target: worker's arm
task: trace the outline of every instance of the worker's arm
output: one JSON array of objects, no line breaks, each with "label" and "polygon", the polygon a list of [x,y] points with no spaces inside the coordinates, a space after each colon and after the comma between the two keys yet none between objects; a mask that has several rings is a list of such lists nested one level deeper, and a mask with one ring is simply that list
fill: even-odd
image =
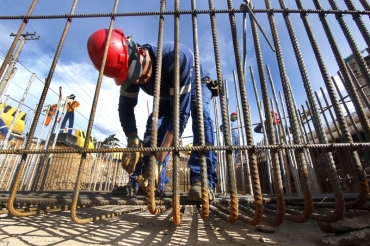
[{"label": "worker's arm", "polygon": [[136,120],[134,112],[134,108],[136,107],[138,99],[139,89],[140,89],[137,85],[133,84],[132,84],[125,90],[121,89],[120,92],[119,105],[119,109],[118,107],[120,121],[121,125],[126,136],[129,139],[137,137],[137,131]]},{"label": "worker's arm", "polygon": [[[167,131],[161,145],[161,147],[169,147],[173,146],[173,133],[169,131]],[[162,163],[163,163],[164,160],[169,153],[169,151],[164,151],[166,152],[157,152],[156,158],[157,162]]]}]

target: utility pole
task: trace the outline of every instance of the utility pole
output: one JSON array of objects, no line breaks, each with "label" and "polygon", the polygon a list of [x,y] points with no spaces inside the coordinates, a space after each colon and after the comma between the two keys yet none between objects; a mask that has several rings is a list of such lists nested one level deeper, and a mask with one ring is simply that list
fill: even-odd
[{"label": "utility pole", "polygon": [[[41,37],[40,36],[36,37],[36,33],[31,34],[27,32],[25,33],[27,34],[21,34],[20,42],[14,55],[9,61],[9,65],[5,74],[1,80],[0,83],[0,97],[1,99],[3,95],[5,90],[8,86],[8,85],[11,81],[11,79],[14,75],[15,71],[15,65],[22,50],[24,45],[27,40],[37,40]],[[10,36],[16,36],[15,34],[11,33]]]}]

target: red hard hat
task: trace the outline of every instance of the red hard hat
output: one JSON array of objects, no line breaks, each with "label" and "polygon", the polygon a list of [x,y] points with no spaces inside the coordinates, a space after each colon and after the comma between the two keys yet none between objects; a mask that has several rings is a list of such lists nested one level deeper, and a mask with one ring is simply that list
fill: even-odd
[{"label": "red hard hat", "polygon": [[232,112],[231,115],[237,115],[237,113],[236,112]]},{"label": "red hard hat", "polygon": [[[111,37],[104,72],[105,76],[113,78],[120,78],[115,80],[116,84],[120,85],[126,80],[128,73],[128,42],[122,30],[118,29],[113,29]],[[87,46],[88,54],[93,64],[98,71],[101,69],[102,62],[106,41],[108,34],[109,29],[101,29],[94,32],[89,38],[87,42]]]}]

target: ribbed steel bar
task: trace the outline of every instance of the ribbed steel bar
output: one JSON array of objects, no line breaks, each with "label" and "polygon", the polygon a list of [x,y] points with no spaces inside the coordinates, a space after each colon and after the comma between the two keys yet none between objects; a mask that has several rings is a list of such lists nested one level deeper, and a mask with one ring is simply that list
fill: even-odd
[{"label": "ribbed steel bar", "polygon": [[[358,198],[354,201],[347,203],[346,204],[346,209],[349,209],[361,207],[369,198],[369,187],[368,183],[366,179],[366,175],[362,167],[362,165],[357,152],[353,151],[351,157],[353,165],[353,167],[355,171],[358,183],[358,190],[359,194]],[[338,92],[338,88],[333,78],[332,77],[333,83],[336,87]],[[350,137],[350,141],[352,141],[352,137]],[[342,132],[343,136],[345,133],[343,135],[343,129]]]},{"label": "ribbed steel bar", "polygon": [[[287,186],[286,169],[285,162],[284,162],[282,149],[278,149],[277,153],[278,153],[278,162],[281,173],[281,177],[283,186],[284,193]],[[284,144],[282,141],[282,135],[284,131],[283,126],[280,124],[274,124],[274,130],[276,134],[275,139],[276,137],[276,144]],[[276,111],[274,107],[274,104],[271,98],[270,99],[270,104],[272,112],[276,113]]]},{"label": "ribbed steel bar", "polygon": [[[28,136],[34,136],[34,135],[38,120],[40,117],[41,111],[45,101],[47,93],[49,89],[53,74],[58,60],[68,31],[71,23],[71,19],[67,19],[67,21],[64,29],[56,52],[48,75],[45,82],[44,88],[40,97],[39,103],[37,108],[35,112],[34,119],[30,127],[30,130]],[[23,170],[25,163],[27,159],[27,154],[23,154],[19,165],[16,170],[15,177],[12,182],[11,188],[11,192],[8,200],[7,205],[9,211],[12,215],[21,217],[28,216],[33,214],[33,212],[26,212],[24,213],[14,210],[14,201],[16,197],[16,193],[18,185],[20,180],[21,172]],[[29,149],[32,142],[32,137],[28,137],[25,144],[23,149]],[[74,13],[75,7],[78,1],[79,0],[75,0],[71,9],[70,14]],[[32,10],[36,1],[34,1],[31,6]]]},{"label": "ribbed steel bar", "polygon": [[[289,117],[293,134],[294,142],[300,144],[301,142],[301,132],[298,124],[297,117],[295,110],[295,105],[293,100],[293,96],[291,91],[289,81],[287,76],[286,71],[285,65],[283,59],[283,55],[278,35],[276,23],[273,14],[269,12],[268,17],[276,50],[276,54],[279,67],[280,75],[283,87]],[[292,221],[301,222],[307,221],[310,217],[312,213],[313,208],[312,203],[312,195],[310,191],[306,164],[304,150],[300,149],[295,152],[297,156],[298,161],[297,161],[299,172],[302,178],[301,182],[306,204],[304,212],[299,216],[292,217],[290,218]],[[277,225],[281,224],[284,217],[285,211],[285,206],[281,205],[277,213],[281,217],[276,217],[280,219],[272,223],[273,225]],[[269,0],[265,0],[265,4],[267,8],[271,8],[271,4]]]},{"label": "ribbed steel bar", "polygon": [[364,85],[362,88],[360,83],[357,79],[353,71],[348,63],[347,64],[347,68],[350,74],[354,84],[358,92],[360,93],[361,97],[362,100],[368,109],[370,109],[370,103],[368,98],[365,93],[362,89],[363,88],[368,87],[368,85]]},{"label": "ribbed steel bar", "polygon": [[17,34],[14,37],[14,39],[6,55],[0,68],[0,78],[2,77],[5,70],[17,44],[21,36],[24,29],[29,20],[29,17],[31,17],[31,15],[36,5],[37,1],[38,0],[33,0],[28,10],[26,15],[22,16],[22,18],[18,18],[24,20],[18,30]]},{"label": "ribbed steel bar", "polygon": [[[302,195],[302,189],[301,182],[300,182],[296,158],[294,151],[288,149],[291,157],[292,162],[290,163],[291,165],[292,174],[294,179],[295,189],[298,195]],[[285,110],[285,106],[282,94],[279,90],[279,96],[282,110],[283,116],[282,120],[284,120],[284,124],[287,126],[289,125],[288,122],[288,117],[286,114]],[[291,134],[288,134],[288,145],[284,145],[286,146],[289,146],[293,144]]]},{"label": "ribbed steel bar", "polygon": [[[367,45],[367,47],[370,47],[370,34],[366,26],[361,17],[361,15],[352,15],[353,19],[355,22],[357,26]],[[347,6],[349,10],[356,10],[355,6],[352,0],[344,0],[344,1]]]},{"label": "ribbed steel bar", "polygon": [[[150,144],[151,148],[157,147],[158,137],[158,122],[159,108],[160,90],[161,82],[162,60],[163,43],[164,31],[164,17],[163,13],[166,7],[166,0],[161,0],[160,4],[159,25],[158,29],[157,50],[157,58],[155,72],[156,70],[155,79],[154,94],[153,103],[152,110],[153,108],[152,117],[152,128]],[[149,163],[148,168],[148,190],[147,194],[148,198],[148,209],[151,214],[158,214],[166,210],[162,207],[157,207],[155,203],[155,187],[154,172],[154,168],[156,168],[156,152],[150,151]]]},{"label": "ribbed steel bar", "polygon": [[225,150],[230,151],[235,150],[268,149],[290,149],[313,148],[333,148],[337,147],[342,148],[356,148],[364,146],[369,148],[370,142],[354,142],[352,143],[339,143],[317,144],[305,143],[286,145],[273,145],[269,144],[261,146],[255,145],[254,144],[250,145],[228,146],[197,146],[189,147],[191,146],[181,147],[160,147],[152,148],[150,147],[134,149],[136,148],[112,148],[90,149],[86,150],[80,149],[56,149],[40,150],[30,149],[24,150],[20,149],[14,150],[4,150],[0,151],[0,154],[29,154],[50,153],[59,154],[68,153],[72,154],[91,153],[103,153],[105,150],[107,153],[114,152],[131,152],[135,150],[139,150],[141,152],[167,152],[175,150],[180,152],[193,151]]},{"label": "ribbed steel bar", "polygon": [[[222,194],[225,193],[226,187],[225,189],[224,170],[224,164],[222,151],[219,151],[217,154],[218,158],[219,172],[219,176],[220,180],[218,186],[219,184],[220,189]],[[219,110],[218,106],[218,102],[217,97],[214,97],[213,99],[214,111],[215,118],[216,134],[217,146],[221,146],[222,145],[220,137]]]},{"label": "ribbed steel bar", "polygon": [[[320,184],[321,191],[325,191],[329,189],[327,187],[327,183],[326,181],[323,185],[322,181],[325,180],[327,176],[324,169],[323,170],[324,165],[321,164],[322,159],[320,158],[313,158],[313,162],[315,167],[315,169],[318,173]],[[304,121],[300,121],[302,127],[301,129],[304,134],[303,135],[304,140],[302,140],[306,143],[310,143],[309,139],[314,139],[314,137],[309,122],[305,123],[308,125],[307,126],[306,128],[303,122]],[[309,149],[307,154],[311,157],[319,156],[318,151],[317,149]],[[303,112],[305,112],[304,106],[302,105]],[[299,115],[300,114],[300,110],[298,110]],[[314,140],[313,143],[317,142]]]},{"label": "ribbed steel bar", "polygon": [[[328,100],[324,91],[322,87],[320,87],[321,93],[322,98],[324,99],[325,105],[324,105],[327,109],[331,118],[333,124],[337,135],[340,140],[343,140],[342,135],[339,129],[338,125],[337,120],[334,116],[330,106],[329,105]],[[348,162],[344,160],[344,159],[340,157],[340,149],[336,148],[335,148],[338,158],[343,170],[348,174],[352,174],[355,170],[352,170],[352,166],[348,166]],[[332,143],[335,138],[334,135],[329,123],[329,120],[327,120],[327,117],[324,111],[324,107],[322,106],[318,95],[316,91],[315,93],[316,97],[320,105],[322,113],[323,116],[329,131],[332,141]],[[348,151],[344,151],[344,152],[349,162],[350,158],[348,154]]]},{"label": "ribbed steel bar", "polygon": [[[217,74],[217,80],[219,81],[220,103],[222,120],[223,130],[224,143],[228,148],[232,147],[232,143],[230,133],[230,128],[229,117],[227,114],[227,107],[224,88],[223,83],[222,67],[221,62],[219,45],[218,41],[218,37],[215,12],[211,11],[210,14],[210,18],[214,51],[215,58],[215,62]],[[226,155],[227,175],[230,186],[229,188],[231,203],[230,214],[228,219],[230,223],[234,223],[236,221],[238,212],[237,205],[237,193],[235,175],[232,154],[232,150],[226,150]],[[215,10],[213,0],[208,0],[209,10]]]},{"label": "ribbed steel bar", "polygon": [[[237,103],[236,110],[238,117],[237,121],[238,133],[238,140],[239,144],[242,143],[243,143],[244,146],[244,133],[242,130],[242,117],[240,117],[241,113],[239,101],[239,94],[238,90],[236,77],[235,70],[233,70],[234,88],[235,88],[236,100]],[[237,152],[237,153],[240,157],[240,173],[241,177],[242,189],[243,194],[245,194],[245,181],[244,177],[245,177],[244,173],[243,156],[243,152]],[[250,191],[251,189],[250,174],[248,169],[247,174],[247,178],[248,176]],[[239,158],[237,157],[239,156],[235,156],[235,159]],[[236,162],[237,160],[235,161],[235,165],[237,164]],[[242,137],[242,142],[241,140]]]},{"label": "ribbed steel bar", "polygon": [[[245,85],[245,76],[244,76],[240,49],[239,45],[236,25],[235,14],[233,13],[229,13],[229,18],[232,36],[234,51],[236,65],[238,77],[239,87],[239,92],[240,90],[245,126],[245,130],[247,138],[247,143],[252,145],[253,141],[251,122],[251,118]],[[251,170],[252,175],[254,176],[253,179],[255,202],[257,204],[260,197],[260,191],[258,173],[257,168],[253,165],[256,165],[254,152],[250,152],[250,164],[253,170]],[[262,214],[262,205],[256,212],[255,216],[252,222],[259,222]],[[231,209],[235,209],[235,213],[232,215],[236,221],[238,213],[237,203],[231,205]],[[232,199],[230,200],[237,200],[237,194],[233,194],[234,191],[231,191],[230,195]],[[227,3],[229,10],[233,9],[232,2],[231,0],[228,0]]]},{"label": "ribbed steel bar", "polygon": [[[360,141],[361,142],[365,142],[365,140],[362,136],[360,131],[356,124],[356,123],[347,104],[337,83],[332,76],[332,80],[335,87],[338,95],[339,95],[339,97],[343,103],[343,106],[347,114],[346,118],[348,118],[352,126],[351,129],[353,128],[355,131],[356,135]],[[369,150],[366,148],[364,148],[364,151],[365,153]],[[360,164],[364,164],[365,166],[365,162]],[[342,81],[343,83],[343,80]],[[364,169],[364,166],[363,167]]]},{"label": "ribbed steel bar", "polygon": [[369,11],[370,9],[370,5],[368,1],[366,0],[359,0],[362,5],[363,6],[365,10]]},{"label": "ribbed steel bar", "polygon": [[[115,22],[114,18],[112,18],[109,25],[108,34],[105,46],[104,53],[100,70],[94,95],[93,102],[86,133],[86,139],[90,139],[93,124],[95,116],[96,108],[99,97],[100,90],[106,61],[113,27]],[[77,174],[74,194],[71,207],[70,214],[73,221],[80,224],[102,219],[106,216],[111,216],[109,215],[105,215],[97,217],[81,218],[77,216],[76,211],[78,203],[78,198],[80,190],[80,186],[82,175],[84,169],[87,164],[87,153],[82,153],[81,158]],[[119,0],[115,0],[114,6],[113,8],[113,12],[116,12],[118,5]],[[88,149],[88,145],[89,141],[85,141],[83,149]],[[77,0],[75,0],[73,8],[74,9],[77,3]]]},{"label": "ribbed steel bar", "polygon": [[[363,58],[362,57],[361,53],[347,24],[344,19],[342,14],[335,14],[336,18],[344,34],[351,49],[353,53],[353,55],[360,69],[362,75],[365,79],[367,82],[369,86],[370,84],[370,72]],[[339,8],[335,0],[328,0],[333,10],[338,10]],[[370,142],[370,137],[368,134],[367,138]],[[367,39],[368,37],[368,32],[367,34]],[[348,1],[345,3],[348,4]],[[357,22],[355,18],[356,23],[357,25]],[[360,31],[362,31],[361,28]]]},{"label": "ribbed steel bar", "polygon": [[[348,143],[354,143],[348,129],[347,125],[336,94],[327,69],[315,38],[312,31],[311,26],[307,25],[306,30],[308,34],[320,69],[322,75],[330,98],[340,127],[343,138],[343,142]],[[325,15],[319,14],[320,21],[321,21],[325,32],[335,57],[340,69],[345,76],[346,82],[350,83],[350,79],[348,75],[347,71],[338,46],[335,40],[329,24],[327,20]],[[361,166],[360,160],[359,160],[357,152],[353,150],[346,150],[350,158],[351,162],[354,168]],[[317,0],[314,0],[314,2],[316,9],[322,9],[321,3]],[[303,9],[303,5],[300,0],[296,0],[299,8]],[[363,192],[365,193],[366,188],[364,186]],[[351,206],[355,204],[356,202],[349,205]],[[348,205],[345,206],[348,208]]]},{"label": "ribbed steel bar", "polygon": [[[194,57],[195,72],[196,86],[196,100],[197,118],[198,122],[192,122],[198,125],[198,129],[199,145],[204,146],[210,143],[205,143],[205,128],[203,122],[204,122],[203,111],[202,88],[200,72],[200,65],[198,41],[198,33],[197,16],[193,14],[192,18],[193,30]],[[209,214],[209,199],[208,192],[209,188],[207,172],[206,152],[204,151],[199,152],[199,156],[201,176],[201,187],[202,203],[201,218],[204,219],[208,218]],[[192,0],[192,10],[195,10],[196,8],[195,0]]]},{"label": "ribbed steel bar", "polygon": [[[262,127],[263,139],[265,143],[263,144],[267,144],[269,143],[267,137],[264,118],[261,116],[263,115],[261,102],[260,102],[258,94],[257,87],[255,82],[254,73],[252,67],[248,67],[250,68],[251,81],[253,86],[257,104],[258,105],[258,109],[260,121],[260,123]],[[271,157],[270,150],[267,150],[266,153],[267,173],[270,192],[272,192],[273,188],[271,187],[273,186],[271,170]]]},{"label": "ribbed steel bar", "polygon": [[[335,40],[325,16],[320,15],[320,19],[324,25],[324,29],[328,37],[330,43],[344,80],[347,91],[353,103],[360,120],[364,132],[367,140],[370,140],[370,127],[363,109],[360,100],[352,83],[351,79],[344,61]],[[354,53],[354,56],[360,67],[361,72],[364,77],[369,83],[370,79],[370,74],[368,69],[362,58],[359,50],[342,16],[336,15],[338,21],[349,43],[351,48]],[[317,9],[322,8],[318,0],[314,0]],[[329,0],[333,8],[337,8],[335,1]]]},{"label": "ribbed steel bar", "polygon": [[[319,99],[319,96],[317,92],[315,92],[315,95],[319,104],[320,110],[321,108],[322,115],[325,121],[328,131],[329,135],[330,133],[331,140],[332,142],[335,141],[335,138],[332,130],[330,126],[329,120],[328,120],[321,102]],[[344,162],[345,160],[342,159],[339,155],[340,150],[337,148],[335,148],[335,151],[339,160],[340,165],[346,172],[347,173],[352,173],[352,171],[347,170],[346,166]],[[326,103],[326,107],[328,107],[327,101],[324,90],[323,90],[321,86],[321,93],[322,97]],[[335,126],[336,130],[339,135],[338,135],[340,138],[339,128],[338,130],[337,125],[335,121],[335,118],[332,117],[332,121]],[[329,111],[331,116],[333,116],[331,112],[330,108],[328,108]],[[339,173],[338,176],[339,178]]]},{"label": "ribbed steel bar", "polygon": [[[246,12],[243,12],[243,70],[245,78],[245,82],[246,81],[247,67],[247,21]],[[253,190],[250,167],[248,155],[249,155],[247,151],[245,151],[245,156],[246,168],[248,184],[250,194],[254,195],[253,194]],[[240,127],[242,135],[242,144],[246,146],[246,139],[244,135],[244,131],[242,128],[243,124],[245,125],[241,116],[242,115],[242,111],[239,105],[239,101],[241,97],[237,96],[239,121],[240,123]],[[239,91],[236,85],[236,91],[239,92]]]},{"label": "ribbed steel bar", "polygon": [[[180,109],[180,15],[177,13],[180,8],[179,3],[180,5],[180,0],[175,0],[174,5],[174,50],[175,48],[174,57],[174,74],[173,83],[174,87],[173,112],[173,145],[178,147],[180,139],[179,125]],[[176,226],[180,225],[181,221],[180,212],[179,185],[179,167],[178,169],[179,161],[179,153],[175,151],[172,152],[173,164],[173,189],[174,193],[173,200],[173,222]]]},{"label": "ribbed steel bar", "polygon": [[[344,151],[344,154],[345,158],[343,158],[343,154],[341,154],[341,150],[337,148],[334,149],[338,159],[339,159],[339,163],[337,165],[338,175],[340,179],[340,174],[339,169],[342,169],[344,173],[342,174],[347,175],[354,175],[354,171],[351,165],[348,165],[348,161],[350,161],[350,158],[348,154],[348,151]],[[333,115],[330,108],[324,91],[322,87],[320,87],[322,98],[324,98],[326,108],[328,109],[332,121],[335,129],[334,129],[340,140],[342,139],[342,136],[339,131],[336,120]],[[329,120],[328,120],[318,95],[316,91],[315,93],[316,97],[321,109],[322,114],[324,118],[328,130],[331,137],[332,141],[335,141],[335,137],[332,130],[330,126]]]},{"label": "ribbed steel bar", "polygon": [[[306,159],[308,164],[307,165],[309,173],[309,177],[312,188],[314,194],[317,194],[319,191],[318,185],[316,179],[317,178],[315,173],[313,170],[314,168],[317,169],[317,163],[314,164],[316,164],[315,167],[312,161],[315,157],[315,155],[311,155],[312,151],[311,153],[307,148],[305,152],[306,154]],[[323,152],[317,149],[316,148],[317,153],[316,157],[320,157],[320,161],[321,159],[321,153]],[[312,111],[308,101],[306,101],[306,105],[310,113],[312,113]],[[304,125],[302,122],[302,121],[301,117],[298,117],[299,122],[300,122],[303,127],[302,127],[305,131]],[[327,167],[325,168],[328,169],[328,165],[327,165],[323,163],[323,164],[319,166]],[[302,104],[302,108],[303,112],[306,112],[303,105]],[[312,129],[310,129],[310,134],[312,134]],[[307,125],[310,126],[309,122]],[[328,178],[329,175],[325,176]],[[302,136],[303,138],[305,137],[303,136]]]},{"label": "ribbed steel bar", "polygon": [[[269,67],[269,66],[266,65],[266,69],[270,84],[275,104],[279,118],[279,119],[283,119],[280,107],[279,106],[275,88],[274,84]],[[287,175],[285,180],[286,184],[285,186],[289,193],[293,192],[292,191],[290,173],[290,169],[289,164],[293,161],[291,157],[291,151],[289,150],[286,152],[284,152],[286,155],[288,162],[289,163],[284,163]],[[281,121],[282,126],[283,130],[282,131],[282,135],[279,139],[283,139],[283,143],[281,140],[278,144],[287,144],[287,138],[286,129],[287,125],[286,125]]]},{"label": "ribbed steel bar", "polygon": [[[313,120],[313,124],[320,143],[328,143],[328,141],[324,130],[322,124],[317,107],[313,92],[312,87],[307,71],[305,63],[303,59],[301,51],[294,29],[293,24],[289,15],[286,12],[283,16],[285,21],[295,54],[297,62],[301,75],[308,100],[310,105],[311,115],[311,119]],[[334,220],[334,221],[338,220],[343,216],[344,212],[344,203],[343,194],[340,188],[340,185],[333,158],[332,153],[328,151],[323,151],[326,158],[325,164],[330,172],[330,177],[332,181],[334,194],[335,194],[337,198],[338,206],[334,213],[332,217],[329,216],[328,221]],[[285,9],[286,5],[284,0],[279,0],[281,7]]]},{"label": "ribbed steel bar", "polygon": [[[18,19],[22,20],[37,19],[66,19],[71,18],[75,19],[82,18],[114,18],[119,17],[142,16],[157,16],[159,15],[158,11],[149,11],[145,12],[140,12],[118,13],[101,13],[79,14],[48,15],[36,15],[30,16],[26,15],[12,16],[0,16],[0,20],[11,20]],[[327,15],[331,14],[352,15],[370,15],[370,10],[336,10],[330,9],[326,10],[322,9],[288,9],[290,10],[282,9],[274,9],[253,9],[253,13],[284,13],[288,11],[293,14],[296,13],[319,14],[323,14]],[[210,10],[182,10],[177,12],[173,11],[165,11],[160,13],[164,16],[168,15],[172,16],[176,14],[182,15],[205,14],[218,14],[243,13],[248,10],[232,9],[214,9]]]}]

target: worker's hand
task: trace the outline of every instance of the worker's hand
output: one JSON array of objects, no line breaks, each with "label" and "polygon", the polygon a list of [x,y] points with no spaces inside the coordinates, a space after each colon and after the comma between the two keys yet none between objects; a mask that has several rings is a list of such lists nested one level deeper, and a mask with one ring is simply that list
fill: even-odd
[{"label": "worker's hand", "polygon": [[219,89],[217,80],[213,81],[214,80],[206,80],[207,86],[212,93],[212,97],[217,97],[219,94]]},{"label": "worker's hand", "polygon": [[9,148],[13,149],[16,145],[16,141],[13,139],[9,141]]},{"label": "worker's hand", "polygon": [[[137,183],[138,183],[142,190],[143,190],[146,192],[148,192],[148,187],[149,183],[148,180],[149,176],[148,167],[144,175],[138,175],[136,178]],[[157,163],[154,168],[154,177],[155,185],[157,188],[160,182],[160,174],[162,170],[163,166],[163,165],[158,162]]]},{"label": "worker's hand", "polygon": [[[136,166],[139,161],[143,156],[143,154],[142,153],[138,151],[133,151],[135,152],[123,152],[122,155],[122,167],[130,174],[134,172]],[[128,140],[127,148],[143,148],[143,146],[142,141],[138,138],[133,138]]]}]

